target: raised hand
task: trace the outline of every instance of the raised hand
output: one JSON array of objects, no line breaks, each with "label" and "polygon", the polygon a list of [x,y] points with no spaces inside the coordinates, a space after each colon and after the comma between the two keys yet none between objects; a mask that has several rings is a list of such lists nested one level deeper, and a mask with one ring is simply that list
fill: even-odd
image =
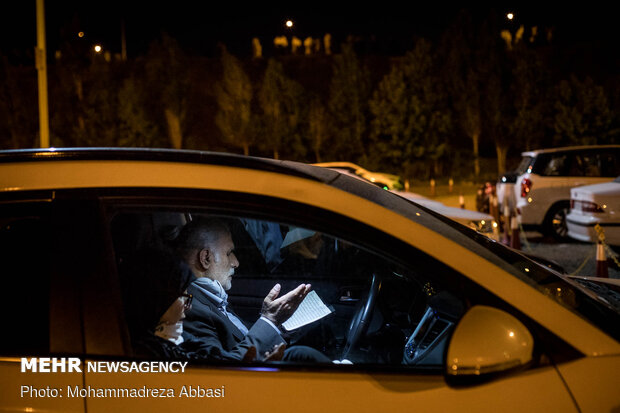
[{"label": "raised hand", "polygon": [[262,307],[261,314],[263,316],[278,326],[284,322],[293,314],[310,290],[312,285],[308,284],[300,284],[297,288],[278,298],[281,288],[280,284],[276,284],[264,299]]}]

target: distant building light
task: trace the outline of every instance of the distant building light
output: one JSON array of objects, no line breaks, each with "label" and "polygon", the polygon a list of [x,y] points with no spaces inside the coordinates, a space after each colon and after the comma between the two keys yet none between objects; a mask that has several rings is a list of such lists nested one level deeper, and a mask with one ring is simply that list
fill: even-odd
[{"label": "distant building light", "polygon": [[96,53],[100,53],[102,51],[102,47],[100,45],[96,45],[94,46],[94,50]]},{"label": "distant building light", "polygon": [[507,13],[506,17],[510,20],[513,20],[514,16],[514,14],[512,13]]},{"label": "distant building light", "polygon": [[285,24],[287,26],[285,27],[292,28],[293,26],[293,21],[291,20],[287,20]]},{"label": "distant building light", "polygon": [[78,32],[78,37],[82,38],[83,36],[84,38],[85,33],[83,31],[79,31],[81,32]]}]

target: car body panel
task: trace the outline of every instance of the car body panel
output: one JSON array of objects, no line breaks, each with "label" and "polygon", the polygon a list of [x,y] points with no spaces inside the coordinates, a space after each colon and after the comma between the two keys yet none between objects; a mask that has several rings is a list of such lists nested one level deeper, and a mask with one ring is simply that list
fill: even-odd
[{"label": "car body panel", "polygon": [[[527,173],[518,177],[515,187],[516,206],[520,213],[522,224],[527,225],[542,225],[548,211],[555,203],[563,201],[565,202],[570,200],[570,190],[574,187],[595,184],[603,182],[608,182],[612,178],[603,178],[581,177],[577,180],[570,177],[542,177],[536,174],[531,173]],[[533,182],[532,189],[527,197],[522,197],[520,193],[521,184],[524,179],[529,179]]]},{"label": "car body panel", "polygon": [[[550,330],[567,339],[570,344],[585,354],[620,354],[620,344],[567,309],[552,302],[540,294],[532,294],[533,288],[481,257],[473,253],[457,243],[411,220],[369,201],[321,183],[309,181],[298,177],[241,168],[191,164],[172,165],[166,162],[134,161],[58,161],[51,162],[22,162],[14,164],[0,164],[0,191],[14,191],[69,188],[122,187],[177,187],[228,190],[232,187],[243,193],[260,194],[305,203],[334,212],[346,214],[352,218],[375,228],[380,229],[459,270],[463,274],[536,320]],[[354,203],[360,207],[353,209],[349,207]]]},{"label": "car body panel", "polygon": [[[594,412],[614,411],[620,405],[610,406],[609,400],[618,394],[618,371],[620,371],[620,357],[600,357],[596,358],[587,358],[565,363],[558,366],[558,369],[563,379],[571,390],[571,392],[582,412]],[[594,370],[598,373],[595,375],[591,374]]]},{"label": "car body panel", "polygon": [[[0,388],[0,412],[46,412],[63,413],[84,412],[84,400],[80,398],[66,398],[66,386],[81,386],[84,381],[84,374],[75,372],[71,373],[44,373],[34,374],[21,372],[21,358],[1,358],[0,363],[0,372],[3,384]],[[64,389],[59,395],[65,397],[56,397],[50,396],[49,389]],[[41,388],[41,396],[30,397],[29,394],[35,394]],[[24,393],[22,393],[22,386],[27,386]]]},{"label": "car body panel", "polygon": [[580,208],[571,208],[570,212],[567,217],[567,223],[570,237],[585,242],[597,242],[598,235],[595,229],[596,224],[600,226],[604,232],[605,242],[612,245],[620,245],[620,183],[617,178],[614,182],[605,183],[580,187],[571,190],[571,201],[590,202],[597,205],[601,208],[601,212],[592,212],[584,211]]},{"label": "car body panel", "polygon": [[[130,159],[27,161],[12,162],[0,158],[0,195],[4,202],[12,203],[23,193],[46,190],[54,204],[60,204],[73,195],[88,202],[87,193],[104,200],[91,206],[96,212],[106,208],[106,203],[129,198],[144,199],[149,191],[157,190],[176,202],[179,190],[203,191],[206,197],[218,193],[289,201],[299,206],[316,208],[359,223],[365,229],[375,229],[432,257],[446,267],[437,268],[437,276],[452,267],[463,282],[469,280],[481,290],[486,290],[525,319],[558,338],[571,352],[570,361],[620,354],[620,343],[583,317],[549,297],[556,294],[553,281],[543,293],[499,265],[460,244],[458,235],[463,231],[487,243],[495,243],[466,228],[440,233],[428,226],[428,221],[438,222],[450,229],[458,226],[430,211],[414,205],[391,193],[360,184],[343,175],[294,164],[267,162],[257,169],[238,162],[205,164],[188,162],[156,161]],[[458,385],[452,383],[438,370],[374,368],[362,365],[320,368],[265,364],[249,368],[239,364],[216,366],[190,366],[185,374],[100,374],[89,372],[83,374],[27,376],[19,372],[19,358],[0,362],[0,373],[9,385],[0,390],[3,405],[17,411],[134,411],[138,410],[179,411],[189,409],[246,411],[249,405],[256,411],[273,410],[274,404],[292,407],[295,411],[372,411],[413,407],[422,411],[496,411],[500,405],[506,411],[578,411],[572,393],[588,394],[566,386],[556,367],[562,360],[508,372],[504,375]],[[105,260],[107,241],[94,234],[92,244],[83,246],[89,266],[80,266],[80,261],[56,259],[56,272],[64,277],[79,277],[86,288],[71,288],[71,279],[60,290],[82,295],[78,305],[81,325],[71,325],[83,350],[61,340],[52,352],[62,353],[69,349],[87,360],[123,358],[122,336],[109,326],[118,320],[116,296],[119,292],[111,286],[116,274],[96,259]],[[177,396],[182,386],[217,388],[225,386],[226,396],[221,398],[88,398],[30,400],[17,397],[17,385],[24,382],[24,377],[43,386],[46,382],[61,387],[82,385],[97,388],[173,387]],[[606,391],[596,403],[607,408],[618,406],[618,395]],[[89,221],[81,220],[76,231],[89,232],[98,222],[99,215]],[[618,374],[606,369],[597,379],[604,380]],[[52,313],[52,325],[60,330],[63,326]],[[581,374],[589,364],[571,366]],[[82,237],[74,237],[72,243],[82,243]],[[554,280],[554,273],[546,273],[550,280]],[[398,207],[406,205],[408,214]],[[345,189],[353,181],[352,190]]]},{"label": "car body panel", "polygon": [[[589,175],[585,172],[583,176],[577,176],[566,166],[560,167],[558,175],[540,174],[546,167],[546,162],[553,156],[561,156],[565,154],[569,160],[567,164],[572,161],[574,156],[592,156],[606,153],[615,154],[620,150],[620,145],[591,145],[541,149],[522,152],[522,161],[517,171],[517,178],[512,188],[517,210],[521,217],[521,222],[525,225],[541,227],[545,223],[545,219],[553,206],[560,202],[568,203],[570,199],[570,189],[575,187],[611,181],[615,176],[604,175],[602,166],[599,175]],[[531,191],[525,196],[521,196],[521,187],[525,178],[531,182]],[[616,158],[616,170],[618,167],[620,160]],[[508,184],[503,186],[509,189],[512,185]],[[511,176],[506,181],[512,180],[512,174],[506,174]],[[502,191],[506,194],[506,189],[502,187]],[[500,203],[505,202],[501,198]],[[509,206],[511,203],[508,196]]]},{"label": "car body panel", "polygon": [[[506,406],[501,411],[517,412],[528,411],[577,411],[555,368],[548,367],[535,370],[521,376],[511,376],[481,385],[458,388],[448,386],[442,376],[399,374],[315,371],[310,378],[307,371],[266,371],[259,369],[209,369],[191,368],[183,375],[168,374],[165,378],[166,387],[175,388],[177,395],[183,386],[199,386],[215,388],[225,386],[225,398],[209,399],[176,398],[172,399],[151,399],[150,404],[159,411],[179,411],[200,407],[218,411],[246,411],[251,400],[252,411],[261,412],[273,411],[273,405],[291,406],[297,412],[315,412],[319,408],[336,411],[376,412],[401,409],[405,406],[415,406],[415,411],[430,412],[484,411],[495,412],[498,405]],[[95,387],[121,387],[134,386],[138,382],[148,387],[157,387],[163,380],[156,375],[143,375],[138,378],[130,375],[98,374],[87,374],[86,384]],[[87,399],[88,412],[135,411],[145,407],[145,401],[140,399]],[[274,400],[274,389],[277,389],[277,400]]]}]

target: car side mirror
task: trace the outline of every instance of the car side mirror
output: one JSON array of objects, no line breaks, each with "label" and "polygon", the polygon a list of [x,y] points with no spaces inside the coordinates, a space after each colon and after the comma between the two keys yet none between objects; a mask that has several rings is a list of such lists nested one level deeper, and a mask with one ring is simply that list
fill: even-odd
[{"label": "car side mirror", "polygon": [[531,333],[517,318],[501,310],[487,306],[478,305],[471,308],[461,319],[457,325],[448,346],[446,366],[448,376],[470,377],[502,372],[525,365],[532,360],[534,342]]}]

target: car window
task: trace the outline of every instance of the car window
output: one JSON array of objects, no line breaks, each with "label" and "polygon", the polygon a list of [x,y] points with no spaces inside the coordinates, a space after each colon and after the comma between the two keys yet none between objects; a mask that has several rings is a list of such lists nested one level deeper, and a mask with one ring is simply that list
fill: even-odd
[{"label": "car window", "polygon": [[[548,161],[543,171],[542,175],[547,176],[562,176],[567,174],[567,167],[569,167],[570,159],[568,155],[564,154],[554,154],[550,156]],[[572,175],[572,171],[568,173],[570,175]]]},{"label": "car window", "polygon": [[601,172],[599,160],[599,156],[597,153],[589,152],[585,152],[583,153],[575,153],[572,160],[571,167],[569,175],[572,176],[601,177]]},{"label": "car window", "polygon": [[[311,227],[270,219],[257,219],[241,214],[212,214],[194,210],[154,208],[116,212],[110,226],[118,268],[145,248],[154,248],[180,255],[184,227],[203,220],[216,219],[229,229],[234,246],[233,254],[238,261],[227,297],[228,309],[250,329],[256,324],[265,297],[277,282],[282,286],[282,295],[302,283],[310,283],[317,297],[324,305],[326,314],[318,320],[297,328],[284,326],[280,329],[291,347],[309,347],[323,354],[330,362],[343,360],[358,364],[435,368],[440,371],[448,337],[466,308],[458,292],[447,288],[442,280],[422,262],[414,269],[365,246],[358,245],[355,239],[340,237]],[[205,361],[228,361],[222,354],[205,351],[210,355]],[[194,336],[202,334],[185,319],[184,330]],[[121,285],[126,285],[133,273],[121,271]],[[125,309],[132,309],[130,303],[125,302]],[[132,319],[133,314],[126,314],[126,319]]]},{"label": "car window", "polygon": [[519,174],[524,174],[530,166],[533,159],[531,156],[524,156],[521,160],[515,171]]},{"label": "car window", "polygon": [[597,151],[587,150],[582,151],[573,151],[569,153],[560,153],[542,154],[538,156],[533,172],[545,176],[560,176],[583,177],[614,177],[620,175],[620,164],[617,160],[618,156],[618,152],[614,150]]},{"label": "car window", "polygon": [[3,315],[4,340],[0,343],[0,355],[43,354],[49,353],[50,281],[51,243],[48,204],[39,202],[27,203],[0,204],[0,259],[2,263],[3,286],[0,290],[0,310]]},{"label": "car window", "polygon": [[612,150],[599,153],[601,176],[606,177],[617,177],[620,173],[620,154],[618,150]]}]

